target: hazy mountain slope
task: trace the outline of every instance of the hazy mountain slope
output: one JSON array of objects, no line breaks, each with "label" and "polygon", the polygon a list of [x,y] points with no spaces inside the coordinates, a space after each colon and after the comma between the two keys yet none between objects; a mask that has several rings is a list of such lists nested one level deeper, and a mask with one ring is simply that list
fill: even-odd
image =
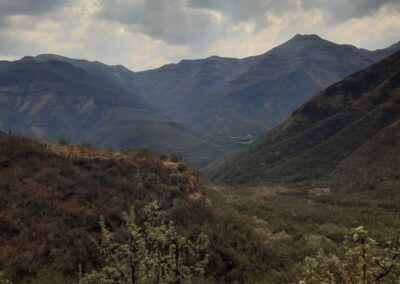
[{"label": "hazy mountain slope", "polygon": [[[214,132],[223,131],[228,135],[244,135],[249,133],[255,136],[259,136],[272,127],[286,119],[299,106],[318,91],[354,72],[366,67],[398,50],[400,46],[395,45],[386,50],[380,50],[373,52],[357,48],[353,46],[336,44],[322,39],[315,35],[297,35],[287,42],[275,48],[263,55],[257,57],[257,63],[235,79],[208,96],[200,107],[194,120],[195,129]],[[243,124],[237,122],[238,118],[242,118]]]},{"label": "hazy mountain slope", "polygon": [[[197,152],[200,146],[207,149],[199,159],[190,161],[199,166],[209,161],[209,157],[221,155],[218,149],[194,133],[172,121],[164,115],[154,110],[154,107],[139,96],[135,89],[129,89],[127,84],[122,83],[113,77],[114,68],[98,63],[93,63],[94,67],[88,62],[62,58],[58,60],[54,55],[36,58],[27,57],[19,61],[10,62],[0,72],[0,129],[13,132],[50,140],[65,139],[75,142],[89,141],[96,145],[128,148],[149,147],[158,151],[184,152],[190,154],[192,149]],[[127,76],[131,75],[131,71],[126,71]],[[82,62],[84,69],[78,67]],[[195,159],[195,155],[190,156]]]},{"label": "hazy mountain slope", "polygon": [[364,68],[400,49],[400,45],[396,44],[386,49],[371,51],[348,45],[340,45],[322,39],[315,35],[296,35],[292,39],[264,54],[242,59],[214,57],[196,60],[184,60],[177,64],[170,64],[158,69],[135,73],[137,85],[142,91],[143,98],[150,101],[156,105],[164,112],[177,119],[190,128],[202,133],[210,139],[221,141],[227,145],[236,143],[231,137],[244,136],[249,134],[258,137],[290,116],[291,112],[320,90],[352,73]]},{"label": "hazy mountain slope", "polygon": [[170,64],[157,69],[136,73],[136,81],[143,94],[145,99],[150,101],[156,105],[166,113],[178,118],[185,119],[191,118],[193,110],[197,109],[196,105],[204,99],[204,95],[214,91],[228,82],[234,79],[240,74],[248,69],[252,65],[254,60],[243,60],[231,58],[225,58],[214,56],[205,59],[191,60],[183,60],[177,64]]},{"label": "hazy mountain slope", "polygon": [[395,180],[399,178],[400,154],[400,53],[396,53],[388,58],[333,85],[301,106],[286,122],[269,132],[246,151],[231,158],[210,170],[208,174],[214,181],[236,184],[241,183],[262,183],[324,179],[332,178],[337,179],[377,178],[382,182],[386,180]]},{"label": "hazy mountain slope", "polygon": [[88,72],[97,77],[117,85],[119,88],[123,88],[127,92],[131,92],[136,97],[140,92],[139,88],[136,86],[135,73],[121,65],[111,66],[105,64],[97,61],[92,62],[87,60],[81,59],[75,59],[64,57],[59,55],[51,54],[42,54],[35,57],[36,61],[44,62],[53,61],[64,62],[69,63]]}]

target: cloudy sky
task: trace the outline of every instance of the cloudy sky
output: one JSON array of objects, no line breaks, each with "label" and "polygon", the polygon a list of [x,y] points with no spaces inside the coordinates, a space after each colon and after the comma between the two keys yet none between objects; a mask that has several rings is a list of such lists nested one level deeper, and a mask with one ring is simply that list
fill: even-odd
[{"label": "cloudy sky", "polygon": [[336,42],[350,44],[369,49],[383,48],[400,40],[400,0],[197,0],[0,0],[0,59],[11,60],[20,58],[26,55],[35,55],[43,53],[54,53],[70,57],[101,61],[110,64],[122,64],[136,71],[157,67],[186,58],[201,58],[213,55],[233,57],[242,57],[260,54],[289,39],[298,33],[305,34],[315,33],[326,39]]}]

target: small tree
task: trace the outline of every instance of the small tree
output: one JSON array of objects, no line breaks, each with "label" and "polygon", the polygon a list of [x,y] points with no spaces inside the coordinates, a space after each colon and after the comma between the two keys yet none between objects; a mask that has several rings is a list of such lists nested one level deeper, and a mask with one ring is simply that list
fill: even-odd
[{"label": "small tree", "polygon": [[195,243],[179,235],[173,223],[166,221],[166,212],[161,210],[157,202],[151,202],[143,209],[146,220],[142,226],[137,225],[135,210],[131,209],[130,213],[123,213],[123,224],[121,234],[112,233],[107,227],[103,218],[101,218],[101,239],[100,246],[105,265],[101,270],[92,272],[83,276],[80,283],[85,284],[132,283],[190,283],[194,277],[202,277],[205,273],[205,269],[208,264],[208,237],[201,233]]},{"label": "small tree", "polygon": [[327,283],[341,283],[345,284],[349,283],[359,283],[363,284],[372,283],[378,283],[398,280],[400,276],[400,231],[394,243],[388,243],[383,247],[379,246],[377,242],[369,236],[368,231],[361,226],[351,230],[346,244],[344,257],[341,259],[334,255],[326,255],[323,251],[319,251],[316,257],[308,257],[304,260],[302,274],[302,280],[300,283],[308,284]]}]

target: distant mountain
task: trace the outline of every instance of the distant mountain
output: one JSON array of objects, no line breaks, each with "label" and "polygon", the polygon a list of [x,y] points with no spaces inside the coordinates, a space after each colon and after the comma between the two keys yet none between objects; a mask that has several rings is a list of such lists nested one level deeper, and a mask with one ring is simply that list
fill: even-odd
[{"label": "distant mountain", "polygon": [[41,62],[47,62],[52,61],[63,62],[71,64],[76,67],[83,69],[93,75],[103,80],[111,82],[121,88],[128,92],[133,92],[136,94],[140,93],[140,89],[136,86],[135,73],[121,65],[111,66],[105,64],[97,61],[92,62],[87,60],[81,59],[73,59],[53,54],[43,54],[35,57],[35,60]]},{"label": "distant mountain", "polygon": [[[151,104],[143,100],[139,94],[140,90],[134,86],[134,73],[120,66],[109,66],[96,62],[90,62],[83,60],[75,60],[53,55],[42,55],[35,58],[27,57],[17,61],[2,63],[0,70],[0,129],[37,138],[52,140],[64,139],[74,142],[88,141],[100,146],[124,148],[151,148],[158,151],[169,152],[181,152],[197,160],[190,160],[197,165],[202,165],[212,157],[219,155],[219,150],[196,134],[157,111]],[[199,149],[205,151],[200,154]]]},{"label": "distant mountain", "polygon": [[178,118],[185,119],[191,117],[191,109],[196,108],[196,104],[204,100],[204,95],[212,92],[234,79],[239,75],[247,70],[254,62],[254,60],[243,60],[231,58],[226,58],[213,56],[205,59],[191,60],[183,60],[177,64],[170,64],[157,69],[136,73],[136,81],[146,99],[156,105],[166,113]]},{"label": "distant mountain", "polygon": [[201,60],[186,60],[177,64],[169,65],[154,70],[137,73],[137,83],[142,90],[142,94],[153,102],[157,102],[162,109],[183,122],[189,127],[213,137],[218,136],[226,138],[233,136],[244,136],[249,134],[258,137],[290,116],[291,112],[320,90],[354,72],[366,67],[400,49],[400,44],[394,45],[387,49],[375,51],[369,51],[348,45],[340,45],[322,39],[315,35],[297,35],[287,42],[262,55],[246,58],[241,60],[228,58],[212,57]]},{"label": "distant mountain", "polygon": [[247,150],[231,158],[209,170],[208,176],[215,181],[233,184],[254,183],[296,182],[308,180],[326,180],[341,181],[345,180],[356,188],[359,187],[368,189],[382,183],[394,182],[399,188],[400,172],[400,51],[382,61],[331,86],[304,104],[284,123],[270,131]]}]

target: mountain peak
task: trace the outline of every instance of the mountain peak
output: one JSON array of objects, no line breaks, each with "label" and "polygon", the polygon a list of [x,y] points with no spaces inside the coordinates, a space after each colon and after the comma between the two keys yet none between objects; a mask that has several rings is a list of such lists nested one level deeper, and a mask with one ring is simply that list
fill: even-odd
[{"label": "mountain peak", "polygon": [[67,57],[62,56],[54,54],[42,54],[38,55],[34,58],[40,61],[48,61],[53,60],[60,61],[64,61],[68,59]]},{"label": "mountain peak", "polygon": [[267,52],[265,55],[278,54],[281,56],[290,57],[297,53],[305,50],[309,50],[311,48],[323,48],[327,46],[337,45],[336,44],[326,40],[322,38],[315,34],[297,34],[289,40]]},{"label": "mountain peak", "polygon": [[316,41],[319,40],[317,41],[323,40],[322,38],[315,34],[297,34],[290,40],[288,41],[297,40],[295,41],[300,40],[312,40]]}]

